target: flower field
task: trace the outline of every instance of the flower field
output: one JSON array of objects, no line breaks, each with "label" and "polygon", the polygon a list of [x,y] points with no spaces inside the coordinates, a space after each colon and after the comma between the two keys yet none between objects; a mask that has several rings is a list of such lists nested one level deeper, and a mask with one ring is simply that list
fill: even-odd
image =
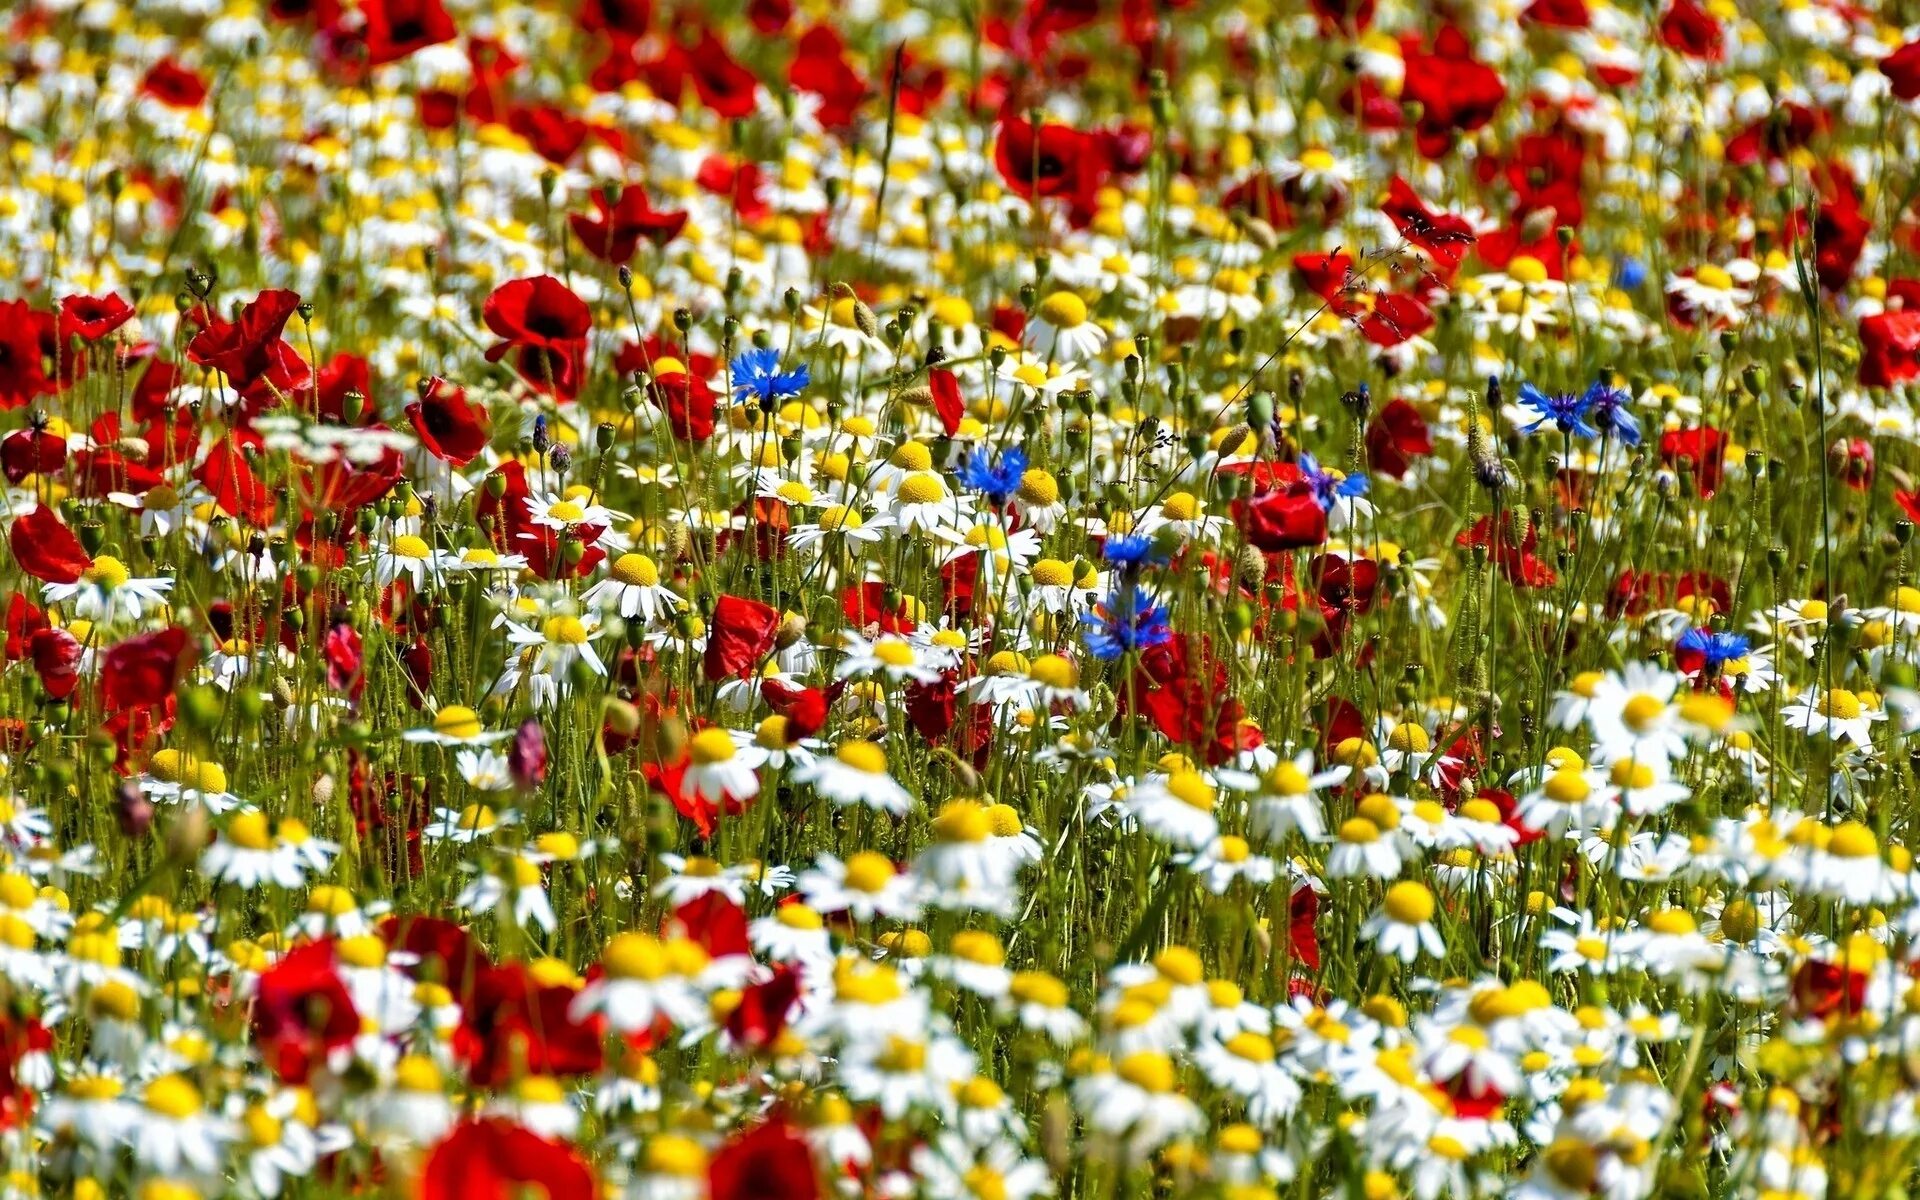
[{"label": "flower field", "polygon": [[13,0],[0,84],[0,1193],[13,1197],[808,1200],[1905,1198],[1920,1180],[1920,481],[1920,26],[1911,7],[1825,0],[1312,0]]}]

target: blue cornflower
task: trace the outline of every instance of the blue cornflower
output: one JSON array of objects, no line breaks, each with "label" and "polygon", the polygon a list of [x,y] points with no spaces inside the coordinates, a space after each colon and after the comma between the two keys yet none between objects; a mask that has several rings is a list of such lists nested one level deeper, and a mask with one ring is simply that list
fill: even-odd
[{"label": "blue cornflower", "polygon": [[1301,453],[1297,464],[1304,482],[1309,485],[1316,500],[1324,511],[1331,511],[1337,499],[1362,497],[1369,491],[1369,481],[1364,474],[1343,475],[1323,469],[1311,454]]},{"label": "blue cornflower", "polygon": [[1639,287],[1647,275],[1647,268],[1640,260],[1631,257],[1620,260],[1615,266],[1614,279],[1616,286],[1624,290],[1631,291]]},{"label": "blue cornflower", "polygon": [[1029,462],[1026,451],[1014,446],[993,457],[977,451],[970,454],[958,469],[957,477],[966,488],[983,493],[995,505],[1004,504],[1018,489]]},{"label": "blue cornflower", "polygon": [[1726,663],[1746,657],[1751,647],[1750,639],[1741,633],[1717,632],[1701,628],[1691,628],[1679,638],[1676,649],[1682,654],[1698,654],[1701,658],[1701,669],[1709,673],[1717,673]]},{"label": "blue cornflower", "polygon": [[777,350],[754,348],[739,354],[731,364],[734,394],[739,401],[756,401],[764,407],[799,395],[810,384],[810,370],[804,363],[788,371],[780,371],[780,356]]},{"label": "blue cornflower", "polygon": [[1154,538],[1145,535],[1135,534],[1108,537],[1104,545],[1103,556],[1107,563],[1126,572],[1134,572],[1150,565],[1161,565],[1169,561],[1169,556],[1157,547]]},{"label": "blue cornflower", "polygon": [[1630,398],[1627,391],[1596,381],[1587,391],[1585,398],[1589,406],[1589,419],[1596,427],[1617,437],[1628,446],[1640,446],[1642,435],[1637,419],[1629,408]]},{"label": "blue cornflower", "polygon": [[1111,593],[1102,604],[1096,605],[1095,614],[1081,618],[1089,627],[1082,633],[1089,650],[1098,660],[1111,661],[1129,652],[1162,644],[1173,638],[1166,606],[1157,605],[1140,589],[1122,589]]},{"label": "blue cornflower", "polygon": [[1532,434],[1550,423],[1563,432],[1590,438],[1599,437],[1601,432],[1589,422],[1594,397],[1591,392],[1580,394],[1564,393],[1546,394],[1530,383],[1523,383],[1519,389],[1518,404],[1538,414],[1539,418],[1521,430]]}]

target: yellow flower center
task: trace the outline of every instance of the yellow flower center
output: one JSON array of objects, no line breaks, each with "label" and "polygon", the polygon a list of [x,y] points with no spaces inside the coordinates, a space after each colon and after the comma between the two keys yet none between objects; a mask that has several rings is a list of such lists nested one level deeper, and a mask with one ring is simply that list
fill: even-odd
[{"label": "yellow flower center", "polygon": [[845,884],[855,890],[871,894],[880,892],[896,877],[892,862],[882,855],[871,851],[862,851],[851,856],[845,863]]},{"label": "yellow flower center", "polygon": [[855,770],[870,774],[884,774],[888,768],[885,754],[880,746],[870,741],[849,741],[839,746],[835,751],[836,760]]},{"label": "yellow flower center", "polygon": [[202,1112],[203,1102],[199,1091],[184,1075],[172,1074],[155,1079],[147,1085],[143,1094],[143,1101],[149,1110],[162,1116],[176,1120],[186,1119]]},{"label": "yellow flower center", "polygon": [[1072,329],[1084,323],[1088,318],[1087,305],[1080,297],[1070,292],[1058,291],[1051,294],[1041,301],[1036,311],[1039,318],[1058,329]]},{"label": "yellow flower center", "polygon": [[475,710],[461,705],[447,705],[438,710],[433,721],[433,731],[446,736],[456,738],[471,738],[479,735],[484,729]]},{"label": "yellow flower center", "polygon": [[1199,811],[1212,812],[1216,801],[1216,791],[1197,771],[1179,771],[1169,778],[1165,788],[1174,798]]},{"label": "yellow flower center", "polygon": [[417,560],[430,558],[431,550],[425,540],[415,535],[407,534],[395,538],[389,548],[391,554],[396,557]]},{"label": "yellow flower center", "polygon": [[108,555],[100,555],[94,559],[92,563],[83,573],[87,581],[103,589],[110,590],[125,584],[130,578],[130,571],[119,559]]},{"label": "yellow flower center", "polygon": [[704,766],[728,761],[734,757],[735,745],[733,739],[727,730],[715,726],[700,730],[689,741],[689,754],[694,764]]},{"label": "yellow flower center", "polygon": [[1413,925],[1425,924],[1435,913],[1435,898],[1429,888],[1417,882],[1407,881],[1393,885],[1386,893],[1383,904],[1384,910],[1390,919],[1400,924]]},{"label": "yellow flower center", "polygon": [[898,498],[901,503],[915,505],[935,503],[945,499],[947,493],[943,482],[938,476],[928,472],[918,472],[906,477],[899,486]]},{"label": "yellow flower center", "polygon": [[659,571],[654,561],[645,554],[629,553],[619,556],[610,570],[611,577],[624,585],[646,587],[658,586],[659,580]]},{"label": "yellow flower center", "polygon": [[586,644],[589,640],[589,631],[579,618],[569,615],[560,615],[548,619],[543,625],[543,634],[549,642],[563,645],[578,646]]}]

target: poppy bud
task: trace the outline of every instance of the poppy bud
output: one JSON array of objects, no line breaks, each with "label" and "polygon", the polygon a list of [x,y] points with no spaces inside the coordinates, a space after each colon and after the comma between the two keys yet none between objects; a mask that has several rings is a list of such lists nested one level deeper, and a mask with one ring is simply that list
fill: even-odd
[{"label": "poppy bud", "polygon": [[188,865],[196,862],[201,852],[211,840],[211,823],[206,807],[198,801],[185,808],[173,821],[166,831],[166,848],[168,859],[175,864]]},{"label": "poppy bud", "polygon": [[132,780],[121,782],[116,798],[115,817],[123,836],[132,839],[144,838],[150,830],[155,812],[155,806]]},{"label": "poppy bud", "polygon": [[622,290],[630,289],[632,285],[632,273],[630,267],[623,264],[617,268],[617,278]]},{"label": "poppy bud", "polygon": [[692,315],[689,309],[683,308],[677,308],[672,315],[672,322],[676,331],[685,334],[692,327]]}]

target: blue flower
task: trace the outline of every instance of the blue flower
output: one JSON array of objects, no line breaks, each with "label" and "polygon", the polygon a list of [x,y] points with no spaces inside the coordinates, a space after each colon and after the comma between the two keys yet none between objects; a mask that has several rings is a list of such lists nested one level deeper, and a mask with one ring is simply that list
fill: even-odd
[{"label": "blue flower", "polygon": [[1626,391],[1597,381],[1588,390],[1585,396],[1589,409],[1589,419],[1593,425],[1617,437],[1628,446],[1640,446],[1642,435],[1637,419],[1629,408],[1630,398]]},{"label": "blue flower", "polygon": [[1323,511],[1331,511],[1337,499],[1358,497],[1367,494],[1370,485],[1367,477],[1361,474],[1345,475],[1323,469],[1311,454],[1301,453],[1297,464],[1304,482],[1308,484]]},{"label": "blue flower", "polygon": [[1123,588],[1114,592],[1096,607],[1094,615],[1082,617],[1089,627],[1082,632],[1090,653],[1100,660],[1113,661],[1132,651],[1164,644],[1172,638],[1167,607],[1156,605],[1142,590]]},{"label": "blue flower", "polygon": [[957,477],[966,488],[983,493],[995,505],[1004,504],[1017,490],[1028,465],[1028,456],[1023,449],[1014,446],[994,456],[977,451],[969,455],[958,469]]},{"label": "blue flower", "polygon": [[1631,291],[1639,287],[1647,275],[1647,268],[1640,260],[1633,258],[1624,258],[1616,264],[1614,278],[1615,285],[1624,290]]},{"label": "blue flower", "polygon": [[731,364],[734,394],[739,401],[756,401],[764,407],[799,395],[810,384],[810,370],[803,364],[789,371],[780,370],[780,355],[776,350],[755,348],[745,351],[736,357]]},{"label": "blue flower", "polygon": [[1102,554],[1107,563],[1128,572],[1135,572],[1149,565],[1161,565],[1170,560],[1168,556],[1157,548],[1154,539],[1148,536],[1136,534],[1107,537]]},{"label": "blue flower", "polygon": [[1677,648],[1679,652],[1697,654],[1702,657],[1702,669],[1710,673],[1717,673],[1726,663],[1746,657],[1750,650],[1750,639],[1745,635],[1727,632],[1716,632],[1700,628],[1691,628],[1678,639]]},{"label": "blue flower", "polygon": [[1600,437],[1600,431],[1591,424],[1589,419],[1593,402],[1593,392],[1580,394],[1564,393],[1546,394],[1530,383],[1523,383],[1519,390],[1518,403],[1524,408],[1538,414],[1538,419],[1523,428],[1523,432],[1534,433],[1550,423],[1563,432],[1590,438]]}]

